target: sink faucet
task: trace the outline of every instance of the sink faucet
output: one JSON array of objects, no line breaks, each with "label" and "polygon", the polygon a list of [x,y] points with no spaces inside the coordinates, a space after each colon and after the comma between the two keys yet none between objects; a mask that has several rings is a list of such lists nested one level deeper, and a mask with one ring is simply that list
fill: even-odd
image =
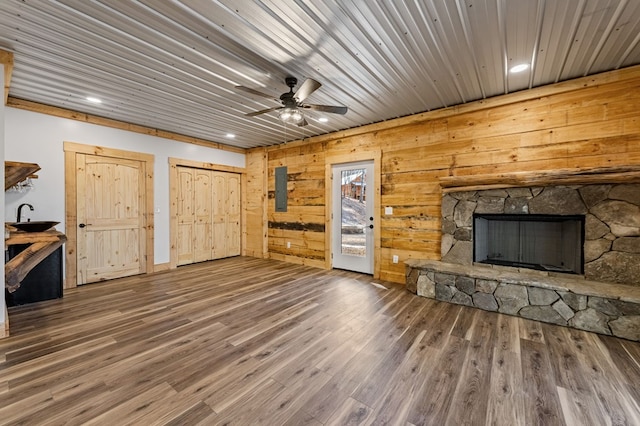
[{"label": "sink faucet", "polygon": [[34,211],[34,207],[30,204],[26,203],[22,203],[24,204],[19,205],[17,212],[17,220],[15,221],[20,222],[21,220],[21,215],[22,209],[24,206],[28,206],[30,210],[30,211]]}]

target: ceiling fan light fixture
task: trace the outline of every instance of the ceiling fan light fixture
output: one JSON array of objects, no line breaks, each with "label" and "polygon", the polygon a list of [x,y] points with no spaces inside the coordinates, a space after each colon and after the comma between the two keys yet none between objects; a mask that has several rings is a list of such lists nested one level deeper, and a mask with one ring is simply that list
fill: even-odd
[{"label": "ceiling fan light fixture", "polygon": [[285,108],[279,113],[278,118],[285,123],[291,123],[296,124],[301,122],[304,118],[302,112],[297,108]]}]

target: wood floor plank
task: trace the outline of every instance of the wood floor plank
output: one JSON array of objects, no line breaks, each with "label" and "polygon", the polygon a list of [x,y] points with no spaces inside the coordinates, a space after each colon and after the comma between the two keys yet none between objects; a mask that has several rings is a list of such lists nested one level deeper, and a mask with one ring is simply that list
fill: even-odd
[{"label": "wood floor plank", "polygon": [[526,425],[565,425],[561,407],[556,390],[556,385],[549,355],[544,344],[530,340],[523,339],[521,343],[521,349],[523,380],[523,385],[525,392],[525,409]]},{"label": "wood floor plank", "polygon": [[544,335],[542,331],[542,323],[535,321],[522,318],[518,318],[519,328],[519,334],[521,339],[530,340],[530,341],[544,343]]},{"label": "wood floor plank", "polygon": [[484,424],[488,406],[489,395],[486,391],[490,385],[492,360],[497,324],[496,315],[488,312],[464,307],[462,311],[473,310],[477,313],[472,317],[476,320],[470,325],[469,339],[470,343],[465,361],[461,366],[461,376],[452,398],[452,405],[456,408],[448,413],[446,425],[471,425],[475,424],[480,425]]},{"label": "wood floor plank", "polygon": [[407,354],[400,366],[387,384],[379,387],[381,396],[375,404],[376,409],[369,417],[366,423],[375,425],[402,424],[406,422],[412,402],[410,395],[415,395],[431,368],[430,362],[436,355],[438,351],[423,343],[426,335],[426,330],[422,330],[416,337],[413,345],[408,349]]},{"label": "wood floor plank", "polygon": [[553,326],[543,323],[542,327],[551,362],[551,366],[554,372],[554,380],[557,386],[567,389],[571,389],[580,393],[586,390],[589,386],[586,376],[586,372],[582,367],[577,356],[572,349],[571,345],[566,343],[569,341],[567,329]]},{"label": "wood floor plank", "polygon": [[469,341],[460,338],[449,334],[444,350],[440,351],[439,356],[433,359],[432,369],[423,382],[421,388],[416,394],[407,420],[413,424],[418,425],[445,424],[452,404],[452,397],[458,384],[464,361],[467,355]]},{"label": "wood floor plank", "polygon": [[215,414],[209,406],[200,400],[197,404],[180,413],[177,414],[172,417],[162,418],[157,421],[157,424],[164,424],[167,426],[174,426],[193,425],[205,420],[214,414]]},{"label": "wood floor plank", "polygon": [[488,390],[488,397],[486,419],[485,425],[498,425],[507,424],[517,426],[526,425],[525,410],[525,396],[521,360],[520,355],[504,349],[501,347],[495,347],[490,373],[490,382]]},{"label": "wood floor plank", "polygon": [[278,425],[285,423],[288,419],[292,417],[307,405],[308,400],[312,397],[306,390],[320,388],[330,380],[332,377],[317,369],[311,369],[284,383],[285,389],[260,407],[260,415],[250,419],[249,423],[255,424]]},{"label": "wood floor plank", "polygon": [[595,393],[604,411],[611,420],[612,424],[640,424],[640,404],[634,398],[633,394],[627,392],[626,379],[625,373],[618,368],[615,368],[615,364],[608,349],[602,342],[602,337],[597,335],[586,335],[585,340],[593,344],[588,353],[591,368],[590,373],[590,378],[595,385],[596,383]]},{"label": "wood floor plank", "polygon": [[501,351],[508,351],[516,354],[520,354],[520,345],[519,322],[517,317],[508,316],[508,315],[500,314],[496,315],[497,319],[496,348]]},{"label": "wood floor plank", "polygon": [[0,424],[168,424],[172,425],[251,424],[286,425],[355,424],[405,425],[486,424],[496,425],[565,424],[640,424],[640,344],[423,298],[411,294],[401,285],[374,280],[369,276],[342,270],[327,270],[264,259],[237,257],[181,267],[175,270],[86,285],[65,292],[64,298],[9,308],[11,336],[0,341]]},{"label": "wood floor plank", "polygon": [[431,319],[431,324],[427,331],[429,331],[424,343],[435,348],[440,348],[448,342],[448,338],[451,331],[462,308],[461,306],[448,304],[444,302],[437,302],[429,301],[429,303],[434,303],[433,312],[429,315]]},{"label": "wood floor plank", "polygon": [[340,426],[365,424],[372,411],[367,405],[353,398],[347,398],[343,404],[338,408],[325,424],[328,425]]},{"label": "wood floor plank", "polygon": [[415,346],[424,336],[424,330],[427,325],[427,318],[422,311],[425,307],[424,304],[411,307],[407,310],[409,314],[404,316],[403,320],[398,320],[397,327],[404,329],[404,331],[393,346],[384,356],[372,372],[353,394],[354,398],[363,403],[372,406],[383,397],[384,393],[380,388],[389,383],[410,352]]},{"label": "wood floor plank", "polygon": [[237,425],[264,424],[256,422],[262,413],[260,410],[267,402],[275,398],[286,387],[272,379],[269,378],[248,389],[234,400],[234,404],[230,404],[216,411],[219,413],[216,423],[226,425],[236,424]]},{"label": "wood floor plank", "polygon": [[377,330],[370,335],[367,342],[358,353],[345,364],[343,368],[335,372],[332,379],[324,386],[317,390],[315,397],[311,399],[306,410],[322,423],[326,422],[346,398],[350,397],[373,372],[393,345],[401,335],[403,331],[395,329],[393,320],[386,317],[387,321],[381,324]]},{"label": "wood floor plank", "polygon": [[587,394],[579,392],[570,391],[563,387],[557,387],[558,394],[562,410],[564,420],[567,425],[602,425],[607,424],[607,420],[599,408],[597,401]]}]

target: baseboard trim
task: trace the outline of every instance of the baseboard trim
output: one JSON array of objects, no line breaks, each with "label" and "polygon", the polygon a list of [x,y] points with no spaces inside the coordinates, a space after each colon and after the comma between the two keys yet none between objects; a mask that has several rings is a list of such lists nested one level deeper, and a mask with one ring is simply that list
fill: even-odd
[{"label": "baseboard trim", "polygon": [[154,265],[153,271],[156,272],[161,272],[170,270],[170,264],[168,261],[167,263],[157,264]]}]

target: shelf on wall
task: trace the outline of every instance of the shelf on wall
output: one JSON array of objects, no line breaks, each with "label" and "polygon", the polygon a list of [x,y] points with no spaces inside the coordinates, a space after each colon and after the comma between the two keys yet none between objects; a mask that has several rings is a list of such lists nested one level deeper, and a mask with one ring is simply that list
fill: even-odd
[{"label": "shelf on wall", "polygon": [[37,176],[33,174],[42,168],[36,163],[5,161],[5,191],[15,185],[23,181],[28,178],[37,178]]}]

